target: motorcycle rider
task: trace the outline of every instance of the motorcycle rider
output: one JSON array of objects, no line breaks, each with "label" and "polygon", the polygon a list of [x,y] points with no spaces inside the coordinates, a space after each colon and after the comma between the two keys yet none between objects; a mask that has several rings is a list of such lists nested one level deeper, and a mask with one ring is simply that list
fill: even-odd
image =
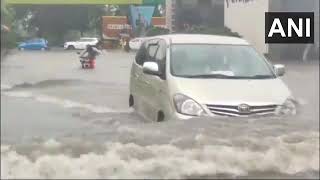
[{"label": "motorcycle rider", "polygon": [[86,49],[81,53],[80,58],[81,58],[80,62],[81,62],[83,68],[85,68],[85,62],[87,62],[91,65],[88,66],[91,68],[95,68],[95,63],[96,65],[95,60],[97,55],[101,54],[101,53],[96,47],[89,45],[87,45]]},{"label": "motorcycle rider", "polygon": [[[101,53],[96,47],[89,45],[87,45],[85,50],[81,53],[80,57],[90,61],[91,60],[95,60],[97,55],[101,54]],[[84,55],[87,54],[86,56]]]}]

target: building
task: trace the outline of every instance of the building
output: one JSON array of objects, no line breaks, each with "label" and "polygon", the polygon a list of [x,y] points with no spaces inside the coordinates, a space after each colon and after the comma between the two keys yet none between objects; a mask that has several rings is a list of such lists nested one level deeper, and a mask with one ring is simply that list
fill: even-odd
[{"label": "building", "polygon": [[288,59],[298,59],[302,58],[303,51],[305,50],[306,46],[305,44],[265,44],[265,12],[314,12],[315,16],[315,44],[319,47],[319,0],[228,0],[228,5],[224,6],[224,13],[225,25],[234,31],[238,32],[242,36],[253,44],[257,50],[270,56],[275,58]]},{"label": "building", "polygon": [[178,31],[182,28],[184,24],[200,25],[202,24],[212,26],[223,26],[224,20],[224,7],[223,9],[224,4],[224,0],[166,0],[166,13],[167,27],[172,31]]},{"label": "building", "polygon": [[[172,31],[179,31],[185,20],[186,21],[192,22],[192,20],[198,23],[208,24],[212,26],[225,26],[238,33],[244,38],[254,45],[255,48],[261,53],[267,54],[275,58],[288,59],[296,58],[297,59],[301,58],[306,46],[305,44],[265,44],[265,12],[284,12],[288,11],[293,12],[314,12],[315,16],[315,43],[319,48],[319,0],[166,0],[166,11],[167,27]],[[184,17],[180,17],[182,13]],[[187,13],[190,17],[186,16]]]}]

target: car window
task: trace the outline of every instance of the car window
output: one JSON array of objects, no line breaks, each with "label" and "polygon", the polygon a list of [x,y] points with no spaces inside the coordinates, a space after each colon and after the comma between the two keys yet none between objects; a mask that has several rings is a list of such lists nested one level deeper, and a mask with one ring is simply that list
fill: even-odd
[{"label": "car window", "polygon": [[36,43],[40,43],[44,42],[43,39],[35,39],[34,42]]},{"label": "car window", "polygon": [[223,74],[229,76],[228,78],[240,78],[244,79],[264,77],[274,78],[274,74],[272,72],[270,68],[267,64],[256,52],[252,47],[244,45],[206,45],[188,44],[183,45],[173,45],[171,50],[172,52],[171,67],[171,71],[173,75],[181,76],[186,77],[202,75],[206,75]]},{"label": "car window", "polygon": [[147,42],[144,42],[141,46],[136,55],[136,58],[135,59],[137,64],[141,66],[142,66],[145,61],[147,53]]},{"label": "car window", "polygon": [[34,39],[30,40],[29,40],[25,43],[35,43],[37,41]]},{"label": "car window", "polygon": [[159,71],[161,72],[161,76],[164,80],[165,78],[165,76],[166,72],[165,74],[166,64],[166,48],[167,50],[166,42],[164,40],[160,40],[158,44],[159,46],[158,50],[155,56],[156,62],[157,62],[159,67]]},{"label": "car window", "polygon": [[84,42],[93,42],[97,40],[93,39],[82,39],[79,41]]},{"label": "car window", "polygon": [[162,41],[159,41],[159,48],[157,52],[155,57],[157,61],[161,61],[165,60],[166,54],[166,42],[164,40],[160,40]]},{"label": "car window", "polygon": [[155,56],[159,46],[157,45],[151,44],[153,45],[149,45],[148,50],[148,61],[155,61]]},{"label": "car window", "polygon": [[87,42],[87,39],[80,39],[79,42]]},{"label": "car window", "polygon": [[160,40],[156,39],[152,39],[154,40],[150,40],[148,44],[147,53],[147,61],[156,61],[155,58],[157,51],[159,47],[158,42]]}]

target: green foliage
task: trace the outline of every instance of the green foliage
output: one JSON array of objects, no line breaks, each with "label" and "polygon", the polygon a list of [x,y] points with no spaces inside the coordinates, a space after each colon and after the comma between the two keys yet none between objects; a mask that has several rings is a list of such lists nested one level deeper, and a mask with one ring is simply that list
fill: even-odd
[{"label": "green foliage", "polygon": [[71,5],[67,6],[59,5],[39,5],[35,6],[27,5],[22,5],[20,6],[15,6],[14,9],[16,14],[16,18],[19,22],[28,33],[28,37],[34,37],[34,36],[46,38],[50,45],[60,45],[64,42],[64,37],[68,32],[72,31],[76,31],[83,35],[87,32],[99,34],[101,30],[101,16],[104,15],[104,5],[92,5],[88,6],[84,5]]},{"label": "green foliage", "polygon": [[150,36],[165,35],[170,33],[169,29],[158,27],[152,27],[147,31],[145,36],[150,37]]},{"label": "green foliage", "polygon": [[3,4],[2,3],[1,10],[1,23],[9,27],[11,31],[7,32],[1,31],[1,48],[12,48],[16,47],[17,43],[17,42],[19,39],[18,35],[17,34],[14,30],[14,28],[16,25],[15,18],[15,14],[14,10],[10,7],[6,6]]},{"label": "green foliage", "polygon": [[129,14],[129,5],[119,5],[117,6],[113,6],[117,9],[116,10],[114,15],[117,16],[125,16]]},{"label": "green foliage", "polygon": [[67,41],[74,41],[80,39],[81,35],[82,34],[78,31],[74,30],[69,30],[64,36],[64,40]]},{"label": "green foliage", "polygon": [[58,33],[51,32],[49,33],[44,33],[42,37],[46,39],[48,41],[48,45],[51,46],[62,46],[64,42],[64,38],[63,38],[64,36],[57,32]]},{"label": "green foliage", "polygon": [[11,8],[7,6],[3,5],[2,7],[1,5],[1,23],[6,24],[12,23],[14,21],[15,13],[12,8]]},{"label": "green foliage", "polygon": [[10,48],[8,49],[15,48],[17,45],[17,43],[19,39],[18,40],[18,36],[15,32],[11,32],[5,33],[1,32],[1,48]]}]

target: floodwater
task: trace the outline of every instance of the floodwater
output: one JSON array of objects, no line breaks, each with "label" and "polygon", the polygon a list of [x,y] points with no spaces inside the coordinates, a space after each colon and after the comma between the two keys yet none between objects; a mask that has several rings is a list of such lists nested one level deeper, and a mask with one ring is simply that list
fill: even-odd
[{"label": "floodwater", "polygon": [[284,80],[302,106],[300,113],[294,117],[247,119],[206,118],[183,121],[176,120],[159,123],[148,122],[139,117],[128,105],[129,77],[131,64],[135,54],[118,51],[105,52],[97,61],[97,69],[85,71],[81,69],[75,52],[54,50],[49,52],[14,52],[1,62],[1,178],[268,178],[319,178],[319,62],[285,62],[287,70]]}]

